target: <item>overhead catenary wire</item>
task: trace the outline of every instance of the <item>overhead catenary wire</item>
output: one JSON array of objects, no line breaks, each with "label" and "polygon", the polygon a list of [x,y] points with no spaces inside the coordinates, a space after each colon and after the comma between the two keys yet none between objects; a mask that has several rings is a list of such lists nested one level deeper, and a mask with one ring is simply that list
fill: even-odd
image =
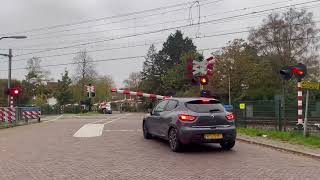
[{"label": "overhead catenary wire", "polygon": [[[117,18],[130,16],[134,15],[141,14],[149,12],[159,11],[160,10],[173,8],[181,6],[185,6],[189,4],[195,2],[193,1],[189,1],[191,2],[180,3],[172,5],[161,7],[155,8],[139,11],[128,13],[111,16],[99,18],[91,19],[77,22],[73,23],[60,24],[58,25],[48,26],[37,28],[21,31],[16,32],[8,33],[1,34],[1,36],[12,34],[16,34],[27,33],[36,31],[40,31],[54,29],[63,27],[67,27],[76,25],[89,23],[92,22],[100,21],[109,19],[113,19]],[[210,1],[212,0],[200,0],[200,2],[203,2]],[[219,2],[224,0],[216,0],[213,2]],[[162,14],[166,12],[162,12],[158,14]],[[186,7],[183,9],[187,8],[189,7]]]},{"label": "overhead catenary wire", "polygon": [[[28,53],[17,55],[18,56],[31,55],[29,54],[39,53],[57,50],[70,48],[82,46],[92,44],[120,39],[126,38],[139,36],[143,35],[152,34],[156,33],[170,30],[183,28],[193,26],[198,24],[188,24],[186,25],[178,26],[174,27],[166,28],[158,30],[151,31],[140,33],[126,35],[115,38],[104,39],[90,42],[83,43],[67,46],[62,47],[54,48],[50,50],[45,50],[36,52]],[[293,5],[287,5],[289,6],[285,6],[274,8],[261,10],[243,14],[239,15],[232,16],[216,19],[211,20],[199,23],[202,24],[206,24],[214,22],[221,20],[225,20],[230,19],[236,17],[241,17],[253,14],[256,14],[273,10],[286,8],[291,6]],[[319,2],[320,0],[313,0],[315,1],[311,1],[300,3],[295,4],[295,5],[299,5],[304,4],[315,2]]]},{"label": "overhead catenary wire", "polygon": [[[274,2],[272,3],[271,3],[260,5],[243,8],[234,10],[217,13],[201,16],[200,18],[206,18],[211,16],[225,14],[240,11],[242,11],[258,7],[272,5],[282,3],[284,2]],[[77,26],[76,28],[63,30],[59,31],[49,32],[41,34],[35,34],[38,36],[52,34],[58,34],[56,33],[71,31],[80,29]],[[135,28],[142,27],[146,27],[146,25],[142,25],[140,26],[129,27],[121,28],[111,29],[100,31],[101,32],[108,32],[116,30],[121,30]],[[78,33],[61,35],[59,36],[62,36],[60,37],[72,35],[71,36],[77,35],[88,34],[97,33],[98,31],[94,32]],[[105,25],[114,23],[123,22],[121,21],[117,21],[115,22],[110,22],[102,24],[95,25],[86,27],[86,28],[90,28],[97,27],[101,25]],[[156,24],[161,24],[173,22],[186,21],[190,19],[188,17],[187,19],[183,19],[161,23],[153,23]],[[46,37],[41,37],[33,38],[33,40],[44,39],[45,39],[49,36],[44,36]],[[207,4],[202,4],[203,7],[208,4],[210,3],[205,3]],[[131,18],[135,20],[138,18]],[[58,35],[56,35],[52,37],[57,37]],[[289,2],[293,0],[287,0]],[[149,17],[151,16],[146,16]],[[211,3],[213,3],[212,1]],[[186,9],[185,7],[184,9]],[[161,12],[160,14],[162,14]]]},{"label": "overhead catenary wire", "polygon": [[[134,59],[139,58],[144,58],[147,56],[143,55],[139,55],[141,56],[132,56],[128,57],[114,58],[109,59],[95,60],[89,61],[94,63],[101,62],[111,61],[120,60]],[[82,63],[80,62],[70,62],[68,63],[52,64],[41,66],[41,68],[48,67],[61,66],[72,65]],[[320,38],[320,34],[319,36],[310,37],[302,38],[296,38],[290,40],[292,41],[297,41],[307,39],[311,39]],[[198,49],[198,51],[202,51],[212,49],[220,49],[224,47],[213,47],[215,48],[210,48]],[[280,40],[278,41],[269,41],[265,42],[268,43],[283,42],[287,40]],[[22,67],[20,68],[15,68],[11,70],[20,70],[27,69],[27,67]],[[0,71],[8,71],[5,69],[1,70]]]},{"label": "overhead catenary wire", "polygon": [[[229,19],[225,20],[221,19],[221,20],[215,23],[215,24],[218,23],[230,21],[235,20],[238,18],[236,17],[232,18],[234,19]],[[30,47],[41,46],[45,46],[45,44],[38,44],[40,45],[28,46],[30,49]],[[76,41],[74,42],[67,42],[70,43],[81,43],[84,41]],[[54,49],[56,48],[45,48],[47,50]],[[287,8],[294,6],[295,5],[289,5]],[[256,16],[253,17],[257,17],[259,15],[252,14]],[[205,15],[207,16],[203,16],[203,17],[207,17],[211,15]],[[64,43],[66,42],[59,42],[59,44]],[[91,39],[86,39],[89,40],[93,40]],[[98,38],[99,40],[102,38]],[[313,5],[312,9],[314,7]],[[22,49],[21,47],[20,49]]]}]

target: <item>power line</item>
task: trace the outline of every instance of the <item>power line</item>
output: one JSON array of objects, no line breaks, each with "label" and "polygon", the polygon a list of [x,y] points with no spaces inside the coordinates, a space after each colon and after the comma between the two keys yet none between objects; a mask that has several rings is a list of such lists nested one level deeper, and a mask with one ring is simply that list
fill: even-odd
[{"label": "power line", "polygon": [[[205,35],[201,37],[189,38],[193,40],[197,39],[201,39],[205,38],[221,36],[233,34],[236,34],[249,32],[252,30],[247,30],[243,31],[239,31],[226,33],[216,34],[209,35]],[[121,47],[105,49],[104,49],[89,51],[86,52],[94,52],[99,51],[112,50],[126,48],[130,47],[134,47],[150,45],[152,44],[140,44],[140,45],[129,46],[125,47]],[[312,39],[319,38],[320,36],[317,36],[313,37],[299,38],[291,39],[291,41],[295,41],[307,39]],[[65,56],[63,55],[77,54],[77,52],[75,53],[69,53],[54,55],[38,57],[41,58],[48,57]],[[215,47],[217,48],[213,48],[199,49],[199,51],[214,49],[218,49],[223,47]],[[286,40],[281,40],[279,41],[270,41],[266,43],[283,42]],[[28,59],[17,59],[19,60],[15,60],[14,62],[19,61],[23,61]],[[162,43],[162,41],[161,42],[157,42],[151,43],[153,44]]]},{"label": "power line", "polygon": [[[89,62],[91,62],[95,63],[99,62],[103,62],[119,60],[135,59],[139,58],[143,58],[146,57],[142,55],[140,56],[132,56],[128,57],[114,58],[109,59],[95,60]],[[70,62],[70,63],[52,64],[47,65],[43,66],[41,66],[41,68],[48,67],[62,66],[78,64],[82,62]],[[320,36],[313,36],[315,37],[299,38],[291,39],[291,41],[296,41],[305,39],[309,39],[320,38]],[[282,42],[286,40],[280,40],[278,41],[269,41],[265,43],[267,43]],[[220,49],[218,48],[207,48],[203,49],[199,49],[199,51],[211,49]],[[26,67],[24,68],[15,68],[11,70],[18,70],[27,69]],[[4,69],[2,70],[0,70],[1,71],[8,71]]]},{"label": "power line", "polygon": [[[213,24],[221,23],[223,21],[223,22],[227,22],[235,20],[237,20],[237,17],[234,17],[234,18],[226,20],[220,20],[220,21]],[[39,44],[38,45],[30,46],[27,47],[45,46],[47,44]],[[73,42],[67,42],[70,43],[81,43],[84,41],[75,41]],[[261,13],[261,15],[251,14],[256,16],[253,17],[255,18],[262,15]],[[202,17],[208,17],[212,15],[216,15],[217,14],[213,14],[204,16]],[[54,48],[44,48],[47,50],[52,49],[56,49]],[[97,38],[94,40],[99,40],[102,38]],[[317,7],[315,6],[311,7],[313,8]],[[59,44],[60,44],[64,42],[59,42]],[[294,6],[292,5],[288,7]],[[240,19],[244,19],[243,17]],[[89,39],[87,40],[91,40],[93,39]],[[248,16],[246,19],[249,18]],[[306,7],[301,7],[304,8]]]},{"label": "power line", "polygon": [[[230,13],[240,11],[246,10],[258,7],[272,5],[278,4],[284,2],[273,2],[275,3],[271,3],[260,5],[244,8],[228,11],[227,11],[220,13],[216,13],[208,15],[202,16],[200,17],[207,17],[217,15]],[[45,33],[41,34],[36,34],[39,36],[44,35],[53,34],[61,32],[65,32],[70,31],[77,30],[79,29],[78,27],[76,28],[69,29],[58,31]],[[90,26],[86,27],[87,28],[91,28],[103,25],[111,24],[116,23],[124,21],[122,20],[119,21],[111,22],[107,23]],[[46,39],[47,36],[43,37],[41,37],[33,39],[33,40],[42,39]],[[217,2],[219,1],[213,1],[215,2],[210,2],[205,4],[201,4],[202,6]],[[116,29],[112,29],[115,30],[119,30],[128,29],[130,28],[120,28]],[[103,32],[108,32],[113,30],[103,30],[105,31],[100,31]],[[127,19],[130,20],[135,20],[138,18],[130,18],[132,19]],[[177,20],[180,21],[184,21],[189,19],[180,19],[182,20]],[[162,14],[164,13],[157,13],[159,14],[155,14],[155,15]],[[290,2],[293,0],[288,0],[286,1]],[[77,35],[81,35],[82,33],[78,33]],[[95,33],[93,32],[88,32],[88,34],[91,33]],[[169,21],[166,23],[170,23],[171,22]],[[171,21],[172,22],[178,22],[176,21]],[[184,9],[188,9],[186,8],[181,8]],[[146,18],[144,17],[139,17],[142,18]],[[160,24],[164,24],[162,23],[157,23]],[[135,27],[130,27],[133,28],[137,28]],[[68,34],[64,35],[67,36],[68,36]],[[146,26],[142,26],[140,27],[144,27]],[[150,14],[149,16],[146,17],[150,17]],[[87,34],[85,33],[83,33],[83,34]],[[56,37],[58,36],[53,36]],[[181,10],[180,8],[179,10]],[[75,35],[77,34],[73,34]]]},{"label": "power line", "polygon": [[[129,57],[125,57],[117,58],[106,59],[96,60],[88,61],[93,63],[102,62],[112,61],[119,60],[123,60],[132,59],[143,58],[146,56],[133,56]],[[41,68],[48,67],[64,66],[69,65],[79,64],[82,62],[69,62],[71,63],[66,63],[54,64],[44,65],[46,66],[41,66]],[[25,67],[26,68],[15,68],[11,70],[18,70],[29,69]],[[1,71],[8,71],[6,70],[0,70]]]},{"label": "power line", "polygon": [[[122,46],[120,47],[107,48],[95,50],[89,50],[86,52],[96,52],[103,51],[114,50],[128,48],[139,47],[148,46],[153,44],[157,44],[164,43],[164,41],[160,40],[162,41],[154,41],[150,43],[145,43],[133,45]],[[250,32],[247,30],[245,31],[241,31],[225,33],[215,34],[207,36],[199,37],[193,37],[189,39],[200,39],[209,37],[224,36],[224,35],[237,34],[246,32]],[[61,56],[77,54],[79,52],[71,52],[67,53],[57,54],[52,55],[42,56],[36,56],[39,58],[48,58]],[[13,61],[15,62],[20,61],[24,61],[30,59],[28,58],[22,58],[24,59],[19,59]]]},{"label": "power line", "polygon": [[[30,29],[28,30],[10,33],[6,33],[1,35],[16,34],[25,33],[37,31],[47,30],[59,28],[64,27],[74,26],[74,25],[90,23],[90,22],[94,22],[103,20],[112,19],[129,16],[141,14],[149,12],[160,11],[160,10],[173,8],[190,4],[191,3],[195,1],[193,1],[191,2],[181,3],[168,6],[161,7],[139,11],[128,13],[111,16],[86,20],[73,23],[62,24],[50,26],[43,27]],[[201,0],[201,2],[204,2],[209,1],[211,0]],[[223,0],[221,0],[217,0],[213,2],[219,2]],[[162,13],[164,12],[160,13],[158,14],[164,14]]]},{"label": "power line", "polygon": [[[182,28],[198,25],[199,24],[188,24],[190,25],[185,25],[168,28],[146,32],[133,34],[126,35],[115,38],[104,39],[90,42],[83,43],[67,46],[56,48],[54,48],[50,50],[45,50],[31,53],[27,53],[18,55],[15,56],[21,56],[28,55],[36,53],[39,53],[51,51],[63,49],[70,48],[87,45],[92,44],[109,41],[126,38],[139,36],[143,35],[152,34],[165,31]],[[216,19],[211,20],[203,22],[198,23],[201,24],[207,24],[218,21],[231,19],[237,17],[241,17],[250,15],[255,14],[271,11],[278,9],[282,9],[285,8],[290,7],[293,5],[288,5],[286,6],[285,6],[274,8],[257,11],[252,12],[239,15],[232,16]],[[312,0],[314,1],[310,1],[301,3],[294,4],[297,5],[301,5],[315,2],[319,2],[320,0]]]},{"label": "power line", "polygon": [[[223,22],[228,22],[230,21],[237,20],[237,17],[234,18],[226,20],[223,20]],[[30,46],[27,47],[45,46],[47,44],[39,44],[38,45]],[[67,42],[70,43],[81,43],[84,41],[74,41],[72,42]],[[212,14],[203,16],[201,17],[207,17],[212,16],[217,14]],[[258,15],[252,14],[256,16],[253,17],[255,18],[262,15],[263,14],[259,15]],[[52,49],[56,49],[54,48],[44,48],[47,50]],[[248,9],[251,7],[247,7],[249,8],[244,8],[238,10]],[[260,6],[252,6],[254,7],[258,7],[263,5],[258,5]],[[245,19],[250,18],[248,17],[246,18],[242,18],[240,19]],[[221,20],[220,22],[215,23],[213,24],[221,23]],[[97,39],[99,40],[102,38],[96,38],[97,41]],[[316,7],[317,6],[312,6],[312,8]],[[59,44],[63,43],[64,42],[59,42]],[[293,5],[288,6],[291,7],[295,5]],[[176,22],[181,20],[175,20]],[[81,35],[81,33],[80,33],[76,35]],[[125,28],[120,28],[123,29],[127,29]],[[274,4],[276,3],[272,3],[270,4]],[[231,11],[235,11],[237,10],[233,10]],[[186,20],[188,19],[184,19],[182,20]],[[93,39],[89,39],[87,40],[91,40]],[[47,38],[42,37],[45,39]],[[306,7],[301,7],[304,8]],[[173,20],[172,22],[174,22]],[[50,38],[49,36],[48,38]]]}]

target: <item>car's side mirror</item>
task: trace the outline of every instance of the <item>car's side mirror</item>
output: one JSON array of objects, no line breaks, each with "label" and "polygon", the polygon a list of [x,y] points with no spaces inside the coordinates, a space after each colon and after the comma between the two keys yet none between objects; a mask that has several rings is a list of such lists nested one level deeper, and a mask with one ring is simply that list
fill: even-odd
[{"label": "car's side mirror", "polygon": [[153,113],[152,109],[149,108],[148,111],[149,114],[152,115],[153,115]]}]

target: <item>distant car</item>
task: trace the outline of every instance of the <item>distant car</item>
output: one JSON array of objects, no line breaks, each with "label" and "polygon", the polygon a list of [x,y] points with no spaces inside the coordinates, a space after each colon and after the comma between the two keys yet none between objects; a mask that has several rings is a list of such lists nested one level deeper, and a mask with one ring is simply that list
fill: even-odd
[{"label": "distant car", "polygon": [[112,111],[111,104],[106,102],[102,102],[104,103],[101,103],[99,107],[100,111],[102,111],[103,114],[112,114]]},{"label": "distant car", "polygon": [[143,120],[143,134],[145,139],[150,139],[155,136],[168,140],[172,151],[181,151],[184,145],[194,143],[220,143],[221,147],[226,150],[229,150],[235,146],[236,137],[235,116],[231,113],[226,111],[221,102],[215,99],[207,98],[169,98],[171,99],[164,100],[158,103],[154,109],[150,113],[150,115],[146,115]]}]

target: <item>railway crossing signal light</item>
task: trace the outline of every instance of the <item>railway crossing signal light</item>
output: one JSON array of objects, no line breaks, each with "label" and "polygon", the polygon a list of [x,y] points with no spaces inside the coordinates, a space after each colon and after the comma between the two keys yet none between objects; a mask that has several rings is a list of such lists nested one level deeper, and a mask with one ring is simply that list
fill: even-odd
[{"label": "railway crossing signal light", "polygon": [[306,76],[307,72],[307,68],[304,64],[300,63],[298,64],[293,66],[285,67],[280,70],[280,73],[283,79],[286,80],[290,80],[292,77],[293,76],[299,81],[300,81]]},{"label": "railway crossing signal light", "polygon": [[201,85],[207,85],[208,83],[208,78],[205,76],[201,76],[199,79]]},{"label": "railway crossing signal light", "polygon": [[22,89],[18,87],[13,87],[15,88],[11,88],[8,90],[8,94],[11,96],[12,96],[16,97],[21,96],[22,92]]},{"label": "railway crossing signal light", "polygon": [[299,81],[301,81],[303,77],[304,78],[306,76],[307,72],[307,68],[304,64],[300,63],[298,65],[294,66],[291,68],[294,75],[298,80]]}]

